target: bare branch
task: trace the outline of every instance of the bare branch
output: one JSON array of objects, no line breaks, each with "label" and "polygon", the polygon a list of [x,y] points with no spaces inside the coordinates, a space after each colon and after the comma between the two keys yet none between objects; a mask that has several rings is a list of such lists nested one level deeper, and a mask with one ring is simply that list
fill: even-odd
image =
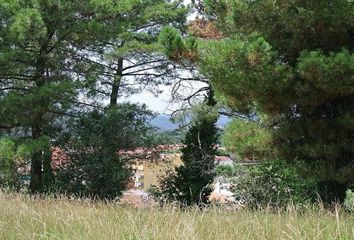
[{"label": "bare branch", "polygon": [[152,60],[152,61],[137,63],[132,63],[135,65],[128,66],[124,68],[123,67],[123,71],[133,68],[134,68],[145,65],[156,63],[162,62],[166,62],[166,63],[169,61],[165,60]]},{"label": "bare branch", "polygon": [[143,73],[141,74],[135,73],[137,74],[122,74],[122,76],[149,76],[160,77],[164,75],[164,74],[147,73]]},{"label": "bare branch", "polygon": [[242,119],[245,120],[254,122],[258,122],[257,121],[253,119],[249,116],[247,116],[234,112],[218,111],[219,114],[222,115],[229,117]]}]

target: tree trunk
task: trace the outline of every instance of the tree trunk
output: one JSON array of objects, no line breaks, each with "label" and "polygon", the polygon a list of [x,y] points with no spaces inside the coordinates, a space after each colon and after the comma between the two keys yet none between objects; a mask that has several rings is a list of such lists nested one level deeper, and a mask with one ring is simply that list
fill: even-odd
[{"label": "tree trunk", "polygon": [[52,154],[50,146],[48,146],[44,151],[44,153],[42,157],[43,161],[42,186],[42,190],[46,192],[50,191],[51,189],[51,185],[53,181],[53,173],[51,165],[51,158]]},{"label": "tree trunk", "polygon": [[[42,150],[40,149],[35,149],[32,154],[31,159],[31,174],[30,185],[30,189],[32,193],[37,193],[41,191],[42,185]],[[41,135],[41,133],[40,124],[36,123],[34,123],[32,127],[32,138],[34,141],[38,140]]]},{"label": "tree trunk", "polygon": [[[33,101],[35,108],[32,114],[32,122],[31,126],[32,134],[32,140],[35,144],[34,145],[34,149],[32,149],[31,162],[31,170],[30,189],[32,193],[39,193],[42,189],[42,177],[43,153],[43,149],[37,146],[36,141],[38,141],[42,135],[43,119],[45,106],[48,104],[48,99],[42,96],[40,97],[35,97]],[[46,80],[45,77],[45,73],[46,67],[45,69],[46,58],[42,56],[38,57],[37,66],[38,73],[36,85],[37,90],[35,91],[39,91],[44,85]]]},{"label": "tree trunk", "polygon": [[112,89],[110,97],[110,106],[114,106],[117,105],[118,96],[120,87],[123,70],[123,58],[119,58],[118,61],[117,66],[118,64],[117,69],[114,80],[112,85]]}]

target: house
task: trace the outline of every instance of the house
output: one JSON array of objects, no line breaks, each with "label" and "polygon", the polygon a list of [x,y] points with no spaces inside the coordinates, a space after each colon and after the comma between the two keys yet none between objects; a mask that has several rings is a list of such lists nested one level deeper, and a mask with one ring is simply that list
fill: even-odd
[{"label": "house", "polygon": [[180,159],[180,154],[176,153],[170,154],[161,154],[158,158],[153,161],[142,159],[135,160],[133,164],[132,163],[132,167],[134,174],[132,178],[134,183],[134,189],[139,190],[148,191],[151,186],[158,186],[160,178],[164,176],[167,170],[172,169],[182,164],[181,157]]},{"label": "house", "polygon": [[215,156],[215,164],[218,165],[225,165],[232,166],[234,165],[234,161],[231,157],[225,156]]},{"label": "house", "polygon": [[[180,157],[180,150],[184,145],[160,145],[153,149],[146,150],[138,149],[134,151],[129,152],[130,157],[136,157],[133,161],[132,167],[134,171],[134,175],[132,179],[133,183],[133,189],[147,191],[152,185],[158,186],[160,178],[166,174],[166,170],[173,169],[178,166],[182,165],[182,161]],[[234,165],[234,161],[231,157],[225,156],[215,156],[215,165],[227,165],[232,166]],[[145,157],[147,156],[142,154],[145,152],[148,152],[150,157]]]}]

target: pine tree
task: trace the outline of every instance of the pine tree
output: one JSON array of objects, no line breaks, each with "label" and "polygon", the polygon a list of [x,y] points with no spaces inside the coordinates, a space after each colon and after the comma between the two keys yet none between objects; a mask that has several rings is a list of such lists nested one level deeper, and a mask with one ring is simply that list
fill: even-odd
[{"label": "pine tree", "polygon": [[208,76],[216,92],[224,97],[230,107],[237,111],[246,113],[255,110],[267,115],[269,125],[280,154],[288,160],[306,162],[308,174],[317,178],[320,182],[319,189],[324,191],[323,196],[331,200],[337,197],[342,200],[346,188],[353,183],[354,140],[353,135],[354,97],[354,40],[354,2],[345,0],[331,1],[324,0],[232,1],[205,1],[204,9],[209,17],[215,20],[225,39],[218,41],[210,41],[200,48],[202,57],[200,63],[202,72]]},{"label": "pine tree", "polygon": [[[134,54],[143,48],[144,57],[148,52],[149,46],[155,41],[159,30],[164,24],[184,21],[186,10],[180,2],[173,2],[160,0],[142,1],[131,0],[117,1],[113,0],[103,1],[99,0],[91,1],[74,0],[70,1],[52,1],[42,0],[14,1],[0,0],[0,9],[0,127],[19,137],[19,141],[25,139],[31,149],[31,179],[30,188],[32,192],[40,192],[43,186],[43,172],[51,171],[42,167],[50,167],[51,140],[57,137],[59,120],[67,117],[76,116],[78,112],[83,112],[100,107],[101,103],[95,98],[99,92],[107,93],[102,86],[103,81],[112,86],[111,103],[116,105],[116,99],[120,85],[122,57],[132,56],[131,60],[140,58]],[[104,57],[107,52],[114,52],[112,59],[106,66]],[[130,72],[130,76],[138,76],[139,72]],[[109,72],[101,78],[103,72],[108,68]],[[119,47],[119,51],[107,51]],[[118,74],[108,78],[114,71]],[[137,70],[126,66],[126,70]],[[127,41],[128,46],[124,45]]]},{"label": "pine tree", "polygon": [[[160,46],[158,43],[158,37],[162,28],[167,25],[183,30],[185,25],[186,17],[189,9],[180,1],[153,0],[145,1],[139,1],[132,0],[128,1],[129,11],[125,11],[124,17],[120,16],[118,21],[108,22],[108,31],[102,35],[104,40],[99,40],[92,45],[85,48],[86,54],[83,58],[81,54],[77,60],[85,59],[90,61],[94,66],[92,69],[92,83],[89,87],[91,92],[105,99],[108,97],[110,106],[117,105],[119,97],[126,96],[139,92],[143,90],[148,90],[156,94],[159,92],[158,87],[161,84],[167,84],[173,74],[173,64],[161,52]],[[108,10],[111,14],[116,14],[115,1],[111,1]]]},{"label": "pine tree", "polygon": [[216,151],[217,135],[218,137],[216,124],[217,116],[212,109],[216,103],[211,92],[209,94],[203,110],[199,111],[187,133],[184,142],[185,145],[181,151],[182,155],[181,157],[183,164],[175,169],[175,173],[171,173],[162,181],[161,188],[164,195],[171,200],[176,200],[181,203],[188,206],[195,204],[201,206],[208,202],[208,198],[212,190],[211,185],[215,175],[214,163]]}]

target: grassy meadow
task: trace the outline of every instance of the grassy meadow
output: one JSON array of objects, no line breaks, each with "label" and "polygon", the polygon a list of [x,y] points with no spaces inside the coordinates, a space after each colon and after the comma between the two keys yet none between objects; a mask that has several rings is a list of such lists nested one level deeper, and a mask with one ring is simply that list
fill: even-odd
[{"label": "grassy meadow", "polygon": [[179,210],[171,207],[162,209],[154,208],[135,208],[118,204],[93,203],[88,201],[64,199],[34,199],[25,195],[0,194],[0,239],[115,239],[130,240],[151,239],[155,240],[176,239],[184,240],[193,239],[203,240],[220,239],[334,239],[354,239],[354,216],[343,212],[339,209],[330,211],[315,205],[299,211],[292,207],[285,211],[276,213],[269,211],[228,210],[212,207],[202,211],[197,209]]}]

